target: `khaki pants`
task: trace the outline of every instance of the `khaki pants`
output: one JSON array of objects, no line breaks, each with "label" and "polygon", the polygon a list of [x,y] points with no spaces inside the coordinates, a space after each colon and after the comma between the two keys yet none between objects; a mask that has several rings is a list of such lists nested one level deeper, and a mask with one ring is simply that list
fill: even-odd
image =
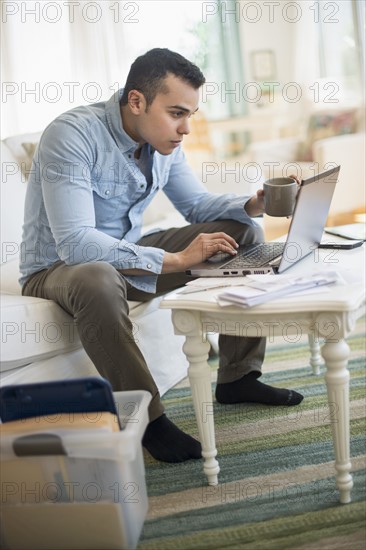
[{"label": "khaki pants", "polygon": [[[146,301],[183,285],[192,278],[182,273],[158,275],[157,294],[150,294],[133,288],[118,270],[108,263],[104,262],[87,263],[69,266],[60,261],[51,267],[30,276],[23,287],[23,295],[43,298],[53,300],[74,318],[82,345],[100,374],[111,382],[114,391],[146,390],[153,394],[149,409],[150,422],[160,416],[164,410],[157,387],[148,368],[148,357],[144,358],[133,337],[133,327],[129,317],[128,300]],[[209,233],[223,231],[232,236],[240,244],[247,244],[264,240],[262,231],[234,221],[223,220],[170,229],[144,237],[136,244],[161,248],[169,252],[177,252],[182,250],[201,232]],[[253,370],[260,372],[265,350],[265,338],[249,338],[227,335],[219,335],[220,363],[218,374],[218,382],[222,383],[235,381]]]}]

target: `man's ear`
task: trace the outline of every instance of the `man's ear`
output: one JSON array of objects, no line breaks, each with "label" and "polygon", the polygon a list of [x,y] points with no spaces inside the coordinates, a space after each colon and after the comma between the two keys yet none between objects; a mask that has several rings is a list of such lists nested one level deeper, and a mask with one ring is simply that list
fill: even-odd
[{"label": "man's ear", "polygon": [[135,114],[139,114],[145,110],[145,104],[146,102],[144,96],[141,91],[135,90],[131,90],[128,94],[128,104],[132,113]]}]

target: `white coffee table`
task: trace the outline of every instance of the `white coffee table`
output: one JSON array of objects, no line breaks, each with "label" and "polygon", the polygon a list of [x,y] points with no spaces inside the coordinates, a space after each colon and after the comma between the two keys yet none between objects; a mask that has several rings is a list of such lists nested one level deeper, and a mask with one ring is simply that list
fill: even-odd
[{"label": "white coffee table", "polygon": [[[171,309],[175,333],[187,337],[183,349],[189,362],[188,373],[204,460],[204,471],[207,476],[209,485],[216,485],[218,481],[219,465],[216,459],[216,451],[211,380],[211,371],[207,361],[210,346],[206,337],[206,333],[244,334],[248,336],[264,336],[271,337],[298,334],[308,334],[311,354],[310,362],[316,375],[323,355],[326,367],[325,379],[329,404],[336,404],[331,410],[337,414],[337,421],[332,423],[336,476],[341,504],[350,502],[353,483],[351,474],[349,420],[349,378],[348,365],[349,349],[346,338],[353,329],[357,320],[365,311],[365,243],[361,248],[344,251],[317,250],[285,273],[290,274],[304,274],[326,269],[339,271],[346,280],[348,285],[335,285],[322,292],[309,295],[294,295],[251,308],[245,309],[236,306],[220,307],[216,302],[216,297],[222,289],[210,290],[189,294],[171,293],[161,302],[161,307]],[[324,343],[321,348],[321,356],[319,339]]]}]

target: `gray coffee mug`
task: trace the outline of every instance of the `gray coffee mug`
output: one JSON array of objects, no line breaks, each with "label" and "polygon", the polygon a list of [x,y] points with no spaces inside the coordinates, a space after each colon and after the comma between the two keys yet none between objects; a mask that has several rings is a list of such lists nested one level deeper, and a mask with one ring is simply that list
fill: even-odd
[{"label": "gray coffee mug", "polygon": [[266,181],[263,186],[264,192],[264,197],[265,213],[270,216],[281,217],[291,216],[295,207],[298,185],[294,178],[286,177],[280,177],[276,178],[273,178]]}]

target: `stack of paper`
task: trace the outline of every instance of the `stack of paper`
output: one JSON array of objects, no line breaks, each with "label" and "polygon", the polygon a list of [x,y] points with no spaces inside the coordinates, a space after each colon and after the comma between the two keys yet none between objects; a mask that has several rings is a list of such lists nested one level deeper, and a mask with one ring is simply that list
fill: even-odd
[{"label": "stack of paper", "polygon": [[303,277],[268,275],[249,275],[245,277],[245,285],[238,288],[230,288],[219,295],[217,299],[219,304],[224,306],[236,304],[245,307],[250,307],[272,300],[292,294],[316,289],[321,286],[342,282],[338,274],[334,272],[324,272],[322,273],[316,273]]},{"label": "stack of paper", "polygon": [[188,294],[205,291],[212,290],[225,287],[245,285],[246,283],[246,278],[242,276],[238,277],[203,277],[191,280],[192,281],[187,282],[185,287],[178,294]]}]

